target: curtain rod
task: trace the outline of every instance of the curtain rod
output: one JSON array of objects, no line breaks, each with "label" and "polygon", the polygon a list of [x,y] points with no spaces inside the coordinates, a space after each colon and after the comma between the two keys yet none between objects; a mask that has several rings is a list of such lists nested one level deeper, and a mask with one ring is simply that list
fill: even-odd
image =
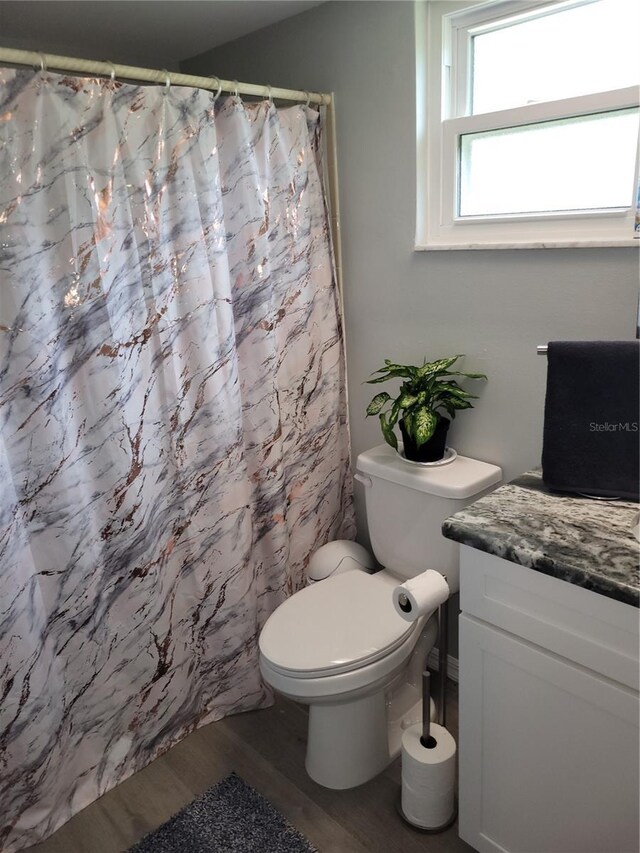
[{"label": "curtain rod", "polygon": [[17,65],[25,65],[52,69],[67,72],[90,73],[107,77],[113,75],[117,78],[124,78],[162,84],[169,82],[171,85],[184,86],[224,92],[306,102],[323,105],[330,105],[332,98],[330,94],[309,92],[223,80],[213,77],[197,76],[179,73],[111,63],[107,61],[99,61],[0,47],[0,62]]}]

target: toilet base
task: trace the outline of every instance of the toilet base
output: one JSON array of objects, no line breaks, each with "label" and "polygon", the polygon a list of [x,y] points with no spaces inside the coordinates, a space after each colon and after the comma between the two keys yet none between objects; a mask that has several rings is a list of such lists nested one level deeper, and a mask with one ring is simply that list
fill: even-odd
[{"label": "toilet base", "polygon": [[[402,732],[408,726],[421,719],[422,709],[421,701],[415,693],[417,701],[403,713],[402,718],[389,720],[388,697],[383,690],[349,702],[314,704],[309,707],[309,720],[307,750],[305,766],[308,774],[316,782],[325,787],[336,790],[348,789],[365,783],[383,771],[400,753]],[[435,719],[435,706],[431,699],[430,719]]]},{"label": "toilet base", "polygon": [[387,718],[384,692],[380,691],[349,702],[337,704],[315,704],[310,706],[306,769],[312,779],[325,787],[338,790],[355,787],[371,779],[385,768],[390,760],[387,731]]},{"label": "toilet base", "polygon": [[[434,644],[437,628],[437,619],[433,617],[423,624],[421,632],[409,658],[390,680],[381,682],[363,695],[352,694],[348,699],[343,695],[335,701],[309,701],[309,718],[306,761],[305,766],[310,777],[319,784],[334,790],[348,789],[365,783],[380,773],[400,754],[403,730],[422,719],[422,673],[427,656]],[[437,711],[431,698],[430,719],[435,720]],[[289,692],[290,698],[299,701],[301,697]]]}]

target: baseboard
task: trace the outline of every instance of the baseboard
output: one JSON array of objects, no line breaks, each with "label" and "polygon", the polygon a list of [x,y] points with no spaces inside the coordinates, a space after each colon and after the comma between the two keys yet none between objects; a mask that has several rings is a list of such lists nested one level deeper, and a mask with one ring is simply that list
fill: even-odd
[{"label": "baseboard", "polygon": [[[459,663],[457,658],[447,655],[447,672],[448,678],[458,684],[459,679]],[[439,671],[439,653],[437,647],[432,649],[428,657],[427,664],[429,668],[435,671]]]}]

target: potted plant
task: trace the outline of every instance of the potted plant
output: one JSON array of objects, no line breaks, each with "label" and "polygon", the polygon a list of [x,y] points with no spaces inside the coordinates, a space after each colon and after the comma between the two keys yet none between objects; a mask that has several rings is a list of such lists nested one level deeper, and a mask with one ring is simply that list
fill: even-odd
[{"label": "potted plant", "polygon": [[[381,392],[374,397],[367,408],[367,416],[378,415],[385,441],[398,451],[398,443],[394,428],[399,419],[405,458],[413,461],[428,462],[439,460],[444,456],[448,428],[457,411],[472,408],[470,400],[478,398],[460,387],[455,377],[474,379],[487,379],[484,374],[453,371],[449,370],[462,355],[458,355],[426,363],[421,366],[399,365],[385,359],[385,366],[374,372],[380,375],[368,380],[368,384],[377,384],[396,378],[404,379],[398,395],[394,400],[387,392]],[[450,416],[445,418],[443,411]]]}]

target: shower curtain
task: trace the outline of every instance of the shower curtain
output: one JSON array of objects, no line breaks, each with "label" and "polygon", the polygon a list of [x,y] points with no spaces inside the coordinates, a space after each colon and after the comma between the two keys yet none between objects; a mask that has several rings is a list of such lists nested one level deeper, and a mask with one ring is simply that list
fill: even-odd
[{"label": "shower curtain", "polygon": [[257,636],[271,610],[303,583],[304,568],[312,551],[329,539],[353,536],[342,333],[320,174],[320,118],[316,110],[219,98],[206,91],[0,69],[0,848],[11,851],[35,842],[200,725],[271,702],[258,674]]}]

